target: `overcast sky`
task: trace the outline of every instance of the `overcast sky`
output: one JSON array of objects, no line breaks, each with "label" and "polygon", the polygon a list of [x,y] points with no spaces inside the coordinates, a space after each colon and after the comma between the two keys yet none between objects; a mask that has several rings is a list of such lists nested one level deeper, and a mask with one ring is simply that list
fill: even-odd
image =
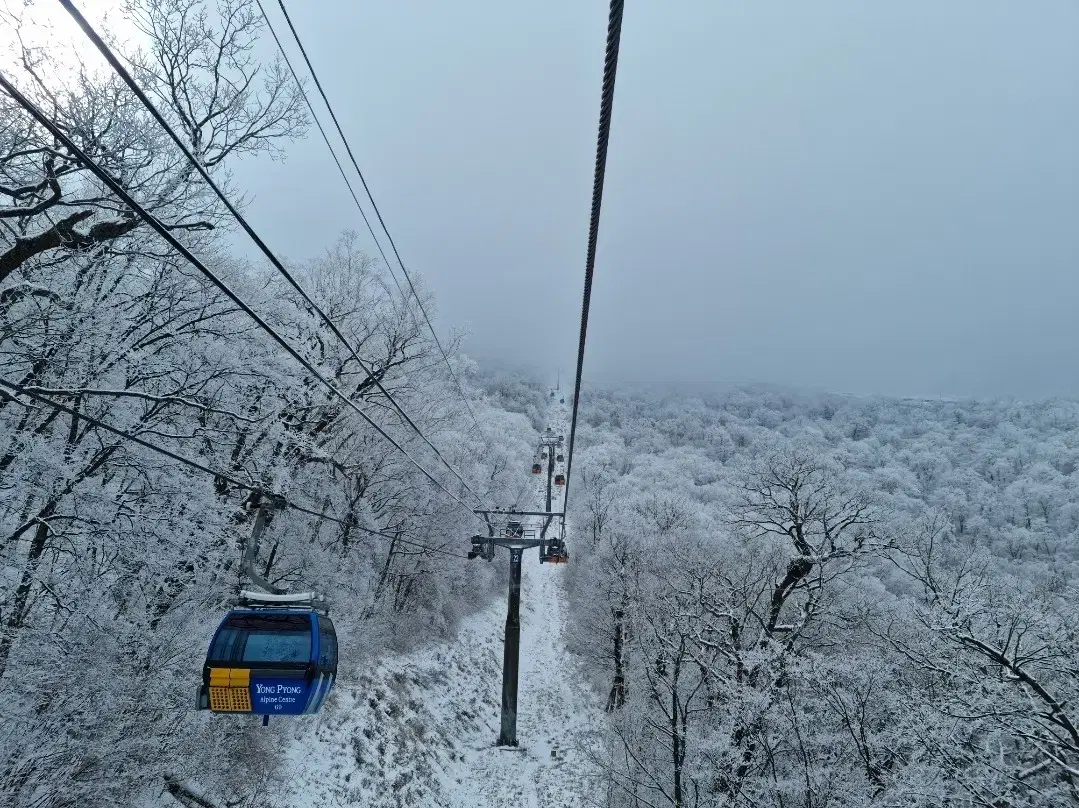
[{"label": "overcast sky", "polygon": [[[860,0],[769,3],[710,0],[627,0],[585,375],[600,380],[739,383],[757,381],[853,392],[913,395],[1078,395],[1079,384],[1079,4],[1073,0],[917,0],[876,4]],[[438,298],[438,329],[468,328],[467,354],[572,371],[576,346],[607,10],[604,0],[554,0],[545,3],[330,0],[289,5],[408,267],[425,277]],[[241,164],[235,179],[252,193],[251,216],[276,250],[298,259],[316,254],[344,228],[363,228],[315,130],[305,142],[291,146],[287,163]]]}]

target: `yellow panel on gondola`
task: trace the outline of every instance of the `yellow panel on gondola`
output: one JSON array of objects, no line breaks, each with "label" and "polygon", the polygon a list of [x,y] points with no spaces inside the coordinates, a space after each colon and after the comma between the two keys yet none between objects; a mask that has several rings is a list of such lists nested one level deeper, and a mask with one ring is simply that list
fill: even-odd
[{"label": "yellow panel on gondola", "polygon": [[250,683],[251,670],[247,668],[220,668],[214,667],[210,669],[210,685],[224,687],[248,687]]},{"label": "yellow panel on gondola", "polygon": [[210,686],[209,693],[210,710],[218,712],[251,712],[251,707],[250,693],[248,688]]},{"label": "yellow panel on gondola", "polygon": [[230,712],[250,712],[252,708],[249,688],[251,671],[245,668],[210,668],[209,706],[211,711]]}]

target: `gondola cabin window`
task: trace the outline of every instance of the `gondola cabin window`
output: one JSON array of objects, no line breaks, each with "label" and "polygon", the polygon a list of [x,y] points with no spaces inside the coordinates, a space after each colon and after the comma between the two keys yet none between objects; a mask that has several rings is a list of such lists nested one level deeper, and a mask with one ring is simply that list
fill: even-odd
[{"label": "gondola cabin window", "polygon": [[336,671],[338,663],[338,649],[335,629],[329,619],[319,615],[320,641],[319,669]]},{"label": "gondola cabin window", "polygon": [[286,615],[252,614],[230,616],[220,631],[210,651],[210,661],[216,662],[285,663],[304,664],[310,660],[312,639],[311,620],[308,614]]}]

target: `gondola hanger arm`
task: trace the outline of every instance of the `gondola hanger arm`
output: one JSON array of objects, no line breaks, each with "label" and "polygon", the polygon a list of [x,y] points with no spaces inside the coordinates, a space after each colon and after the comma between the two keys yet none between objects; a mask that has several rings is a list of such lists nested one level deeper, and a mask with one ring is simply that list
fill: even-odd
[{"label": "gondola hanger arm", "polygon": [[243,560],[243,569],[253,584],[271,595],[283,595],[287,594],[286,590],[276,586],[256,571],[255,562],[262,536],[265,531],[266,525],[278,500],[278,497],[263,497],[259,504],[252,529],[251,536],[246,545]]}]

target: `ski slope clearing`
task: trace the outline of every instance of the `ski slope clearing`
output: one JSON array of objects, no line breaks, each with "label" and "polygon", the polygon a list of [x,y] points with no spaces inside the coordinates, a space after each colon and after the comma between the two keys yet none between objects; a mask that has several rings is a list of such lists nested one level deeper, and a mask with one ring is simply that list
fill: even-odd
[{"label": "ski slope clearing", "polygon": [[[455,807],[520,805],[536,808],[576,808],[597,799],[598,774],[586,755],[598,726],[599,716],[595,703],[589,700],[574,662],[567,655],[562,642],[563,606],[560,579],[562,570],[552,565],[528,564],[523,569],[522,643],[518,722],[519,750],[491,749],[489,743],[465,756],[465,767],[453,799],[449,804]],[[497,706],[492,700],[489,729],[491,739],[497,734]]]},{"label": "ski slope clearing", "polygon": [[[389,660],[351,682],[342,677],[316,725],[299,725],[289,756],[287,778],[292,792],[281,804],[303,808],[344,805],[473,808],[516,805],[540,808],[573,808],[598,800],[598,772],[589,760],[601,715],[564,643],[564,567],[538,563],[537,551],[527,552],[522,571],[521,641],[517,736],[520,744],[515,750],[495,747],[500,717],[502,659],[506,605],[503,597],[463,622],[456,639]],[[544,507],[545,483],[536,482],[537,507]],[[556,490],[553,508],[560,509],[561,492]],[[562,411],[554,429],[565,429]]]},{"label": "ski slope clearing", "polygon": [[359,680],[338,682],[333,703],[327,705],[314,727],[309,723],[297,727],[286,776],[291,792],[280,805],[309,808],[344,805],[383,806],[442,806],[449,808],[520,805],[541,808],[575,808],[595,797],[596,773],[586,755],[600,716],[563,644],[562,568],[538,564],[533,553],[523,569],[522,638],[518,725],[519,750],[495,748],[500,714],[502,650],[506,603],[500,599],[464,622],[455,642],[433,646],[386,662]]}]

